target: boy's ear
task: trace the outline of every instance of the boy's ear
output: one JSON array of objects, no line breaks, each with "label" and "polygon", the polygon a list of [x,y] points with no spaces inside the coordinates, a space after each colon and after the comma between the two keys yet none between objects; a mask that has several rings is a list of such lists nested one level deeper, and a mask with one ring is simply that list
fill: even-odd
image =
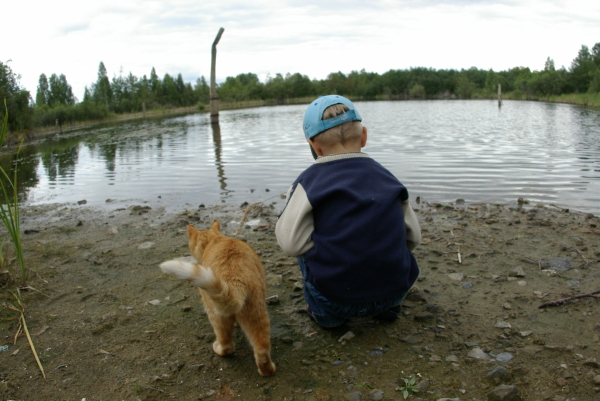
[{"label": "boy's ear", "polygon": [[364,147],[365,147],[367,140],[367,128],[363,126],[362,128],[361,137],[361,148]]},{"label": "boy's ear", "polygon": [[318,156],[323,156],[323,151],[321,147],[317,142],[310,139],[307,139],[307,141]]}]

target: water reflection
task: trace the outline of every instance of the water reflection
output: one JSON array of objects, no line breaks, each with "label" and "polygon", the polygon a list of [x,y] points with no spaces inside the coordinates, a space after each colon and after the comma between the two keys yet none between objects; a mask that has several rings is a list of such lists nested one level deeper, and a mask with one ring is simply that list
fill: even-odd
[{"label": "water reflection", "polygon": [[[226,111],[220,113],[220,125],[211,125],[207,113],[164,119],[122,123],[86,130],[68,137],[52,138],[39,145],[24,148],[20,154],[18,175],[20,199],[31,203],[74,202],[85,199],[92,205],[103,205],[106,199],[137,199],[158,201],[174,206],[204,203],[258,201],[286,191],[291,182],[314,161],[300,129],[305,105]],[[470,202],[504,202],[523,197],[596,213],[600,212],[600,112],[566,105],[507,101],[498,109],[496,101],[412,101],[408,102],[357,102],[369,132],[369,139],[365,151],[389,169],[408,187],[413,199],[419,196],[427,200],[443,202],[463,198]],[[6,170],[16,162],[15,155],[0,156],[0,163]]]},{"label": "water reflection", "polygon": [[222,194],[226,194],[227,183],[226,182],[227,179],[225,175],[224,164],[221,157],[222,148],[221,141],[221,129],[219,123],[212,123],[211,126],[213,140],[214,146],[215,160],[215,164],[217,168],[217,175],[220,185],[220,189],[223,191]]}]

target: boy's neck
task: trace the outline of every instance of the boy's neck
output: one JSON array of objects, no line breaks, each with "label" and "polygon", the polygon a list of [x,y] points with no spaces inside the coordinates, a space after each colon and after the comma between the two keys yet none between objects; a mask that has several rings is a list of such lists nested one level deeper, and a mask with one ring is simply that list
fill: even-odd
[{"label": "boy's neck", "polygon": [[320,156],[325,156],[339,154],[357,152],[361,152],[361,147],[358,145],[352,144],[354,145],[346,144],[346,147],[340,143],[336,143],[334,146],[324,147],[321,148],[323,154]]}]

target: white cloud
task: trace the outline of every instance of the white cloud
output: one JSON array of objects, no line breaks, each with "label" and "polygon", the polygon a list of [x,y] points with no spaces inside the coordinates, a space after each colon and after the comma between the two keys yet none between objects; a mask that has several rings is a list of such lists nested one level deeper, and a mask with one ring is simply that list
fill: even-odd
[{"label": "white cloud", "polygon": [[15,18],[5,18],[5,31],[11,39],[0,46],[0,61],[12,60],[11,68],[22,76],[21,84],[34,95],[40,74],[65,74],[77,97],[81,99],[84,87],[95,82],[99,62],[104,61],[110,77],[122,71],[141,77],[155,67],[159,76],[182,73],[188,82],[203,74],[207,79],[210,72],[210,47],[219,28],[224,26],[225,32],[218,46],[217,74],[219,80],[245,72],[253,72],[263,79],[269,74],[295,72],[321,79],[331,72],[361,70],[377,72],[421,66],[438,69],[475,67],[483,69],[505,70],[520,65],[540,70],[548,56],[554,59],[556,65],[568,67],[582,45],[592,46],[600,40],[600,4],[580,0],[568,1],[514,0],[497,1],[471,0],[381,1],[367,2],[355,0],[322,2],[313,0],[263,1],[160,1],[112,0],[94,3],[59,0],[52,2],[11,2],[2,9]]}]

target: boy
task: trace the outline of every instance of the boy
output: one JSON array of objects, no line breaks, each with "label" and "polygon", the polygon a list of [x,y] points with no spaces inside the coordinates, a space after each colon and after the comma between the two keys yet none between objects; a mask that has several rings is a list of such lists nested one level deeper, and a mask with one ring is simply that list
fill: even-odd
[{"label": "boy", "polygon": [[417,218],[409,203],[407,189],[386,169],[360,150],[367,142],[367,129],[361,125],[362,118],[349,100],[341,96],[329,95],[317,99],[310,104],[305,113],[303,126],[306,139],[318,157],[313,165],[300,175],[289,190],[286,205],[276,225],[277,240],[283,251],[292,256],[296,256],[304,279],[304,294],[309,315],[322,327],[337,327],[351,318],[372,316],[379,319],[392,321],[397,318],[401,303],[419,274],[417,263],[411,252],[420,242],[421,236]]}]

